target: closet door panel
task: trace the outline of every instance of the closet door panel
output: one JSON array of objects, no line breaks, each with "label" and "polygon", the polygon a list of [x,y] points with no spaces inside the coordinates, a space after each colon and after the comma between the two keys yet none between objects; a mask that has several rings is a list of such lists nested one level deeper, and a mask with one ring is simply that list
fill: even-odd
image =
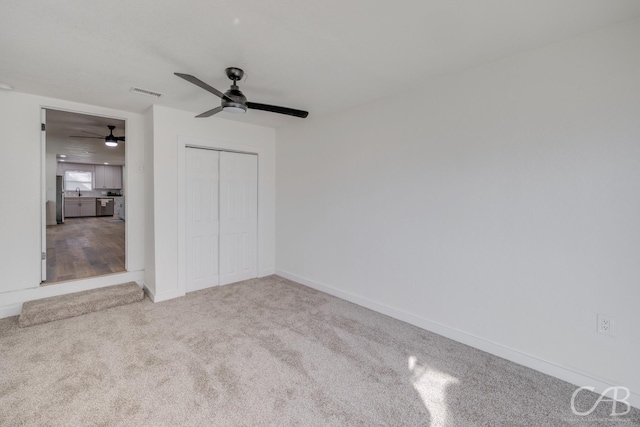
[{"label": "closet door panel", "polygon": [[186,258],[186,288],[187,292],[193,291],[219,285],[219,232],[220,228],[219,215],[219,180],[220,172],[219,163],[220,153],[216,151],[191,148],[186,148],[186,155]]},{"label": "closet door panel", "polygon": [[226,284],[257,277],[257,155],[223,152],[220,156],[220,284]]}]

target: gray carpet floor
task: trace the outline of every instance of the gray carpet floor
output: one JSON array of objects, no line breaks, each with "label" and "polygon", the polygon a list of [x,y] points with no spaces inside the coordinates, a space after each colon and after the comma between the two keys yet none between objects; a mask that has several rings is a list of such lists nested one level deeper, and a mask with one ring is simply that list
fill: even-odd
[{"label": "gray carpet floor", "polygon": [[[602,404],[588,418],[572,414],[570,402],[575,386],[276,276],[189,293],[186,297],[155,304],[148,300],[27,328],[19,328],[16,317],[0,320],[0,426],[92,426],[223,426],[288,425],[311,426],[343,425],[518,426],[617,426],[640,425],[640,410],[621,417],[609,417],[610,408]],[[577,407],[586,411],[596,399],[595,395],[581,394]]]}]

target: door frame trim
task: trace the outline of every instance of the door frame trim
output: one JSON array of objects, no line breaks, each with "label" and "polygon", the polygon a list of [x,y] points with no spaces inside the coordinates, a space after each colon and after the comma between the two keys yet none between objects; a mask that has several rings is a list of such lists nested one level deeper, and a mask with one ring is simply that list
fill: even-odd
[{"label": "door frame trim", "polygon": [[[43,235],[41,239],[41,251],[46,253],[46,199],[47,195],[46,180],[46,131],[41,133],[41,170],[41,195],[43,202],[41,202],[41,226]],[[41,121],[46,118],[46,110],[54,110],[72,113],[113,119],[125,122],[124,130],[126,138],[129,121],[126,117],[98,113],[90,111],[66,108],[53,105],[40,104],[41,116]],[[129,267],[129,224],[125,220],[125,272],[113,273],[110,275],[126,273],[130,272]],[[122,167],[122,175],[123,185],[126,190],[129,186],[127,173],[125,167],[130,156],[129,151],[131,147],[125,143],[125,163]],[[67,282],[72,283],[88,281],[105,275],[95,276],[68,281]],[[41,268],[45,268],[45,272],[41,274],[41,280],[37,287],[43,287],[42,275],[46,276],[46,259]]]},{"label": "door frame trim", "polygon": [[41,269],[40,286],[47,278],[47,259],[49,255],[47,252],[47,239],[46,232],[47,222],[46,213],[47,192],[46,181],[47,177],[46,170],[46,110],[43,106],[40,109],[40,119],[41,127],[44,123],[44,129],[41,129],[40,135],[41,143],[40,149],[41,153],[41,163],[40,167],[41,173],[41,198],[40,202],[41,206],[41,216],[40,220],[41,238],[40,246],[41,252],[45,254],[45,259],[41,260]]}]

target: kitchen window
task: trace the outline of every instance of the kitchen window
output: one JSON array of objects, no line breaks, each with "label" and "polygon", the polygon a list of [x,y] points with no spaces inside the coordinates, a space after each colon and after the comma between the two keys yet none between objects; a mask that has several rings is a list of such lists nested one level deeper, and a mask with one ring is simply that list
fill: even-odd
[{"label": "kitchen window", "polygon": [[65,171],[64,175],[65,187],[65,191],[76,191],[77,187],[82,191],[92,191],[93,174],[91,172],[79,171]]}]

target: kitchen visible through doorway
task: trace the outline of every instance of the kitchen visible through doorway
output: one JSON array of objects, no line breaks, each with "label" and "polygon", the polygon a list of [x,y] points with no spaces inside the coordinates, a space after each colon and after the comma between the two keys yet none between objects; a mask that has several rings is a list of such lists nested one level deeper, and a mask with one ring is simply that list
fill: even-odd
[{"label": "kitchen visible through doorway", "polygon": [[[46,248],[42,248],[46,255],[46,267],[41,285],[48,285],[127,271],[125,246],[126,224],[125,135],[125,120],[50,109],[46,109],[43,116],[47,119],[42,131],[45,138],[45,167],[46,209],[45,222]],[[119,138],[115,147],[106,145],[104,140],[111,134]]]}]

